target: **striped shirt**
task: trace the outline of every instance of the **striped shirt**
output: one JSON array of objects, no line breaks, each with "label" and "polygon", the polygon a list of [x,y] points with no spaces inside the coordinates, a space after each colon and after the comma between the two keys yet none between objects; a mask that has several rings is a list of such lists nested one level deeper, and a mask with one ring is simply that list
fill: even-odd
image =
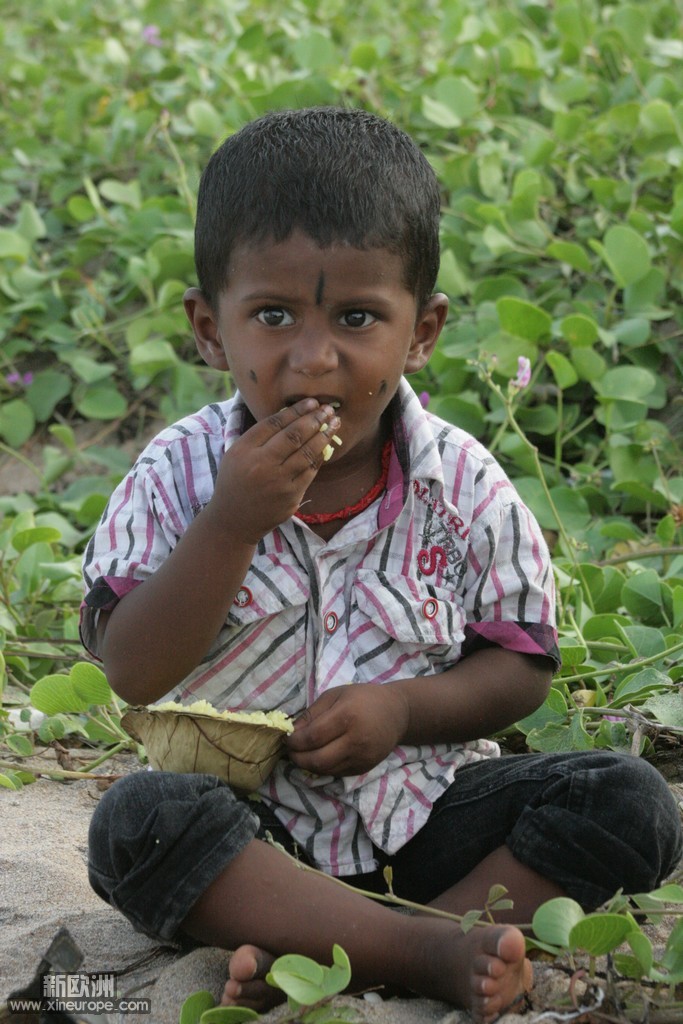
[{"label": "striped shirt", "polygon": [[[554,588],[549,553],[537,523],[492,455],[472,436],[425,411],[405,379],[393,401],[393,449],[386,492],[326,542],[295,517],[262,538],[225,623],[208,655],[176,689],[164,697],[187,703],[204,698],[218,708],[282,710],[295,717],[330,687],[358,683],[377,683],[441,673],[482,643],[558,659],[554,621]],[[213,494],[219,459],[245,428],[245,407],[239,395],[228,401],[208,406],[163,431],[151,442],[113,494],[84,556],[85,598],[80,629],[84,644],[95,654],[97,609],[109,608],[157,569]],[[497,743],[483,739],[461,744],[401,745],[371,771],[352,777],[315,776],[282,759],[260,792],[310,859],[329,874],[346,875],[375,870],[374,846],[393,854],[419,830],[463,763],[499,755]]]}]

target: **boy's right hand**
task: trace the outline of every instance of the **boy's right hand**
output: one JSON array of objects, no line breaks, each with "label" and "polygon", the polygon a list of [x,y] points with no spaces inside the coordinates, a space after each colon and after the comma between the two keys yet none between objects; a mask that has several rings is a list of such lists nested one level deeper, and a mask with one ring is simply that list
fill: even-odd
[{"label": "boy's right hand", "polygon": [[[323,450],[329,442],[329,437],[341,424],[332,406],[320,405],[315,398],[306,398],[256,423],[226,450],[220,465],[213,498],[205,511],[212,510],[236,540],[255,545],[262,537],[296,513],[307,489],[323,463]],[[325,423],[329,428],[326,433],[320,430]]]}]

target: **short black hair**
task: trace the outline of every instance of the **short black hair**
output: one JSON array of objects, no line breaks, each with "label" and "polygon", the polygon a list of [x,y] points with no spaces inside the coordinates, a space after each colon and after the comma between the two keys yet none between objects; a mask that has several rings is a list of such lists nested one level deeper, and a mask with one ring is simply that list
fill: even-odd
[{"label": "short black hair", "polygon": [[397,254],[403,262],[406,284],[421,309],[433,292],[439,267],[439,233],[440,193],[435,173],[416,143],[393,123],[366,111],[328,106],[271,112],[249,123],[226,140],[211,157],[200,180],[195,233],[195,264],[200,288],[207,302],[216,310],[219,293],[226,287],[230,258],[236,243],[285,240],[297,228],[324,247],[342,241],[360,249],[385,248]]}]

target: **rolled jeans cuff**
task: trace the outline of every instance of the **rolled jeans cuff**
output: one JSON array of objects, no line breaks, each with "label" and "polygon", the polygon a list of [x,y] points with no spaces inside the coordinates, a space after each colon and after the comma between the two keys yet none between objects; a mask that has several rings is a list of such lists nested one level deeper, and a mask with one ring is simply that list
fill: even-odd
[{"label": "rolled jeans cuff", "polygon": [[103,796],[90,823],[88,876],[94,890],[128,919],[136,930],[158,940],[173,940],[192,907],[229,862],[253,839],[259,826],[259,820],[244,800],[237,797],[228,785],[211,775],[144,772],[129,776],[116,783]]}]

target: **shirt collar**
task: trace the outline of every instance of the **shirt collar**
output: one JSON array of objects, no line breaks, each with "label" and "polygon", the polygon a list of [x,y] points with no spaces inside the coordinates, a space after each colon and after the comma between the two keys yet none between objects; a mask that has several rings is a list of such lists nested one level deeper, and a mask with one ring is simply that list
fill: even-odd
[{"label": "shirt collar", "polygon": [[404,505],[413,480],[434,481],[443,486],[443,471],[438,448],[434,435],[431,416],[425,411],[413,389],[406,379],[402,378],[392,404],[394,445],[389,471],[386,493],[379,510],[378,523],[380,527],[387,526],[396,519]]}]

